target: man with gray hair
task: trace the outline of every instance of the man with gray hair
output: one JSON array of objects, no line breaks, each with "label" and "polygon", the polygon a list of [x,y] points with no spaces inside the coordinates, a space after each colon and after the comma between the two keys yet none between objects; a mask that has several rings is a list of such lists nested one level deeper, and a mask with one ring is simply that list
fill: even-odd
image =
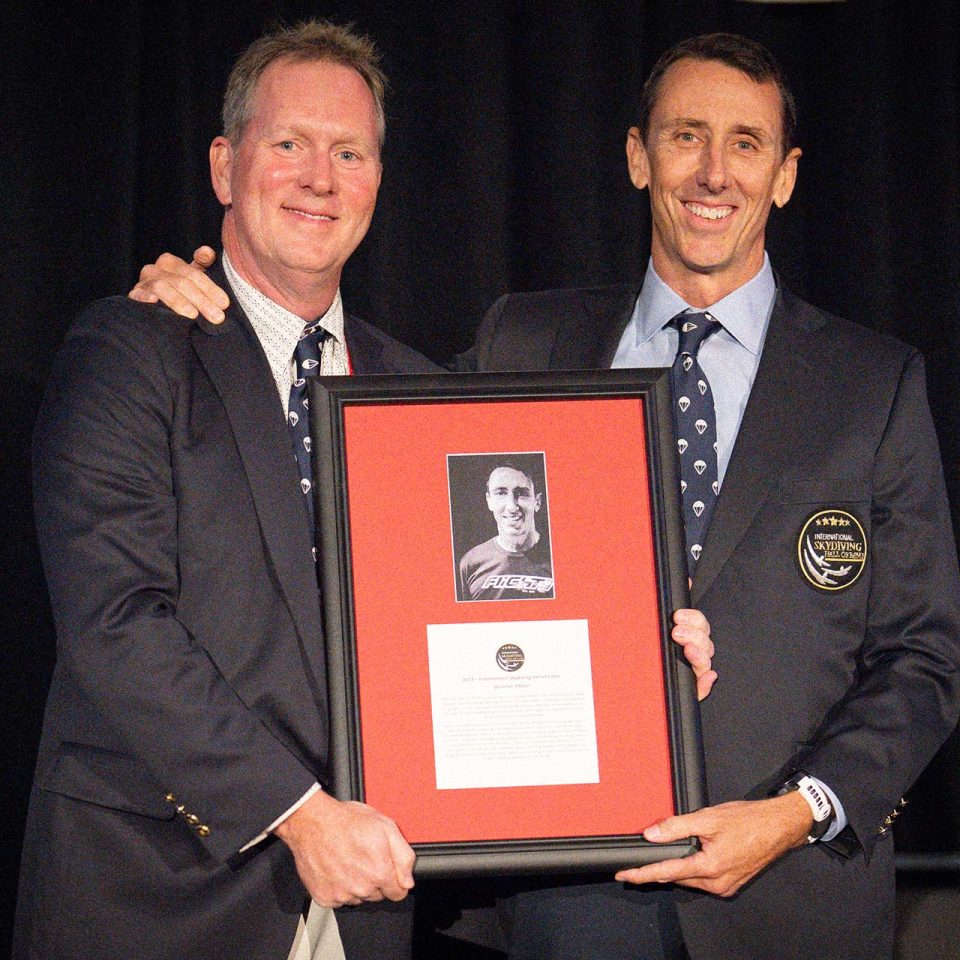
[{"label": "man with gray hair", "polygon": [[[57,358],[35,434],[35,492],[38,532],[57,627],[58,657],[47,707],[24,848],[14,956],[20,960],[167,960],[178,957],[272,960],[344,957],[331,906],[404,898],[412,885],[413,853],[392,821],[364,804],[339,802],[323,790],[329,740],[324,648],[312,541],[310,444],[306,429],[306,377],[318,373],[398,373],[436,370],[426,359],[345,312],[339,294],[340,272],[370,224],[381,176],[384,83],[371,42],[346,29],[315,21],[259,39],[237,62],[227,87],[223,132],[209,148],[212,185],[224,208],[222,264],[212,274],[233,299],[220,326],[175,317],[160,307],[117,297],[92,304],[75,322]],[[378,938],[374,930],[357,956],[408,956],[409,933]]]}]

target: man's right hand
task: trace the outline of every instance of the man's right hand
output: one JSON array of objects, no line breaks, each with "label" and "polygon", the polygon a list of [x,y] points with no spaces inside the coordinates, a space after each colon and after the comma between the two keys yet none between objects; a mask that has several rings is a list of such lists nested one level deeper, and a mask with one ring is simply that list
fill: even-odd
[{"label": "man's right hand", "polygon": [[361,803],[339,801],[320,790],[273,830],[291,848],[300,878],[315,901],[323,906],[335,907],[385,899],[401,901],[414,885],[413,870],[415,855],[394,822],[371,807]]},{"label": "man's right hand", "polygon": [[208,278],[204,271],[216,261],[216,252],[210,246],[201,246],[194,252],[193,261],[189,264],[173,254],[163,253],[154,264],[148,264],[142,268],[138,282],[129,293],[129,297],[140,302],[153,303],[161,302],[180,315],[193,319],[202,314],[210,323],[219,324],[224,320],[224,313],[230,302],[227,293]]}]

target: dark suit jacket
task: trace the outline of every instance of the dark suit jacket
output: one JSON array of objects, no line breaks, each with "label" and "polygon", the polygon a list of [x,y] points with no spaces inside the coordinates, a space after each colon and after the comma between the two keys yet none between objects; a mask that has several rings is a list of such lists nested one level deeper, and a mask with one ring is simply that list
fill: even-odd
[{"label": "dark suit jacket", "polygon": [[[45,721],[24,849],[15,957],[24,958],[270,958],[286,957],[305,895],[284,844],[271,838],[243,856],[237,852],[324,776],[328,731],[323,640],[310,530],[283,410],[267,362],[248,320],[235,305],[221,327],[175,317],[164,309],[115,298],[95,303],[76,320],[57,358],[35,433],[35,498],[39,537],[57,627],[58,655]],[[425,372],[436,369],[429,361],[356,318],[346,319],[346,340],[357,373]]]},{"label": "dark suit jacket", "polygon": [[[799,767],[832,786],[850,819],[845,858],[819,844],[790,852],[730,901],[684,892],[676,896],[692,960],[741,960],[807,956],[871,960],[892,954],[894,875],[888,816],[957,721],[960,659],[960,585],[936,439],[927,407],[922,358],[905,345],[824,313],[783,291],[779,291],[760,365],[693,583],[692,600],[710,619],[719,681],[701,708],[710,802],[761,796]],[[482,325],[467,364],[481,370],[608,368],[639,291],[635,286],[507,296],[494,305]],[[802,578],[796,557],[799,532],[812,513],[836,507],[856,515],[868,535],[867,568],[853,586],[833,593],[816,589]]]}]

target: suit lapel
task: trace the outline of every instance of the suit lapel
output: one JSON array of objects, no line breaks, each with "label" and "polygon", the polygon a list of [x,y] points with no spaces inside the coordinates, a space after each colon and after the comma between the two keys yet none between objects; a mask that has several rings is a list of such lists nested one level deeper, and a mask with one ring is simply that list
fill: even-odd
[{"label": "suit lapel", "polygon": [[578,290],[578,309],[561,319],[549,362],[550,369],[606,369],[610,367],[624,329],[632,314],[639,291],[639,284],[625,286]]},{"label": "suit lapel", "polygon": [[344,321],[344,333],[352,370],[355,374],[383,373],[388,371],[382,359],[383,344],[354,319],[345,314]]},{"label": "suit lapel", "polygon": [[[288,433],[269,366],[246,316],[238,306],[230,305],[225,322],[216,328],[201,320],[191,333],[196,354],[221,398],[243,463],[267,552],[275,569],[279,585],[317,677],[324,677],[322,635],[316,574],[310,559],[311,544],[309,522],[297,484],[299,479]],[[219,278],[211,271],[212,278],[222,286],[227,285],[221,271]]]},{"label": "suit lapel", "polygon": [[779,290],[758,369],[697,569],[691,595],[692,602],[696,605],[706,592],[744,535],[785,468],[791,464],[790,437],[798,435],[813,375],[813,365],[808,357],[810,322],[803,304],[784,291]]}]

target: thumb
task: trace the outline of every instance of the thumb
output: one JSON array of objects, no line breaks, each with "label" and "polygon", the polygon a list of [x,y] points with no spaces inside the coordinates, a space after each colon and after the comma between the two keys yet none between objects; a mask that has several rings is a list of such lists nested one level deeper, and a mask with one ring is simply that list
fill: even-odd
[{"label": "thumb", "polygon": [[669,817],[655,823],[643,831],[643,835],[646,840],[659,843],[671,842],[700,835],[698,815],[694,813],[680,816]]},{"label": "thumb", "polygon": [[386,832],[388,843],[398,885],[402,888],[408,890],[414,887],[413,868],[416,857],[414,852],[395,825],[391,823]]}]

